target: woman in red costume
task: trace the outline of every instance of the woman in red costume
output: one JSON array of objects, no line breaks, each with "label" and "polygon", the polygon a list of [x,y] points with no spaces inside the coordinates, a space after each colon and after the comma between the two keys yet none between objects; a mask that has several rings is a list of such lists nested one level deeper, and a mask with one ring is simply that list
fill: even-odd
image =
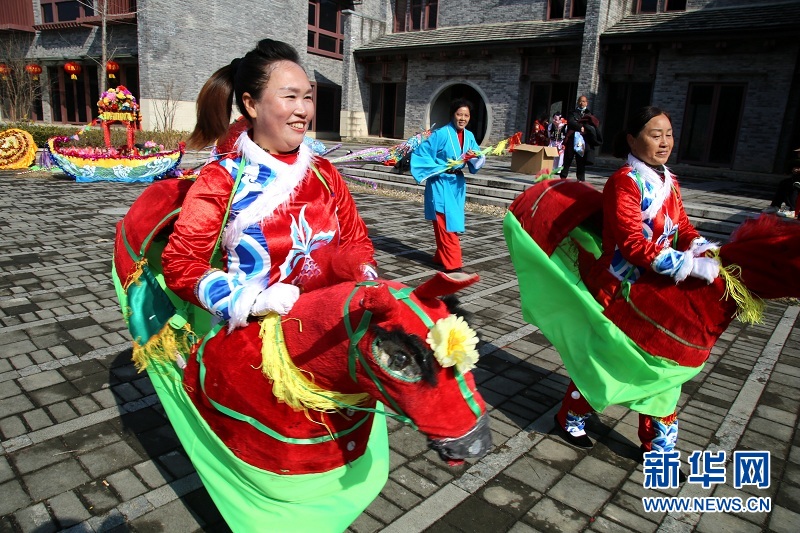
[{"label": "woman in red costume", "polygon": [[[631,117],[624,133],[615,139],[614,155],[626,159],[626,164],[609,178],[603,191],[603,207],[602,254],[583,278],[590,291],[605,309],[617,298],[625,298],[633,284],[647,271],[672,278],[679,288],[688,277],[698,278],[709,284],[719,282],[719,261],[705,256],[705,252],[718,248],[698,234],[687,218],[677,182],[666,166],[674,144],[671,120],[667,113],[656,107],[649,106],[641,109]],[[675,412],[667,416],[647,414],[647,386],[643,383],[633,384],[642,390],[639,412],[639,433],[642,451],[672,451],[677,441],[678,421]],[[575,383],[570,382],[555,424],[566,442],[589,449],[593,444],[585,432],[584,423],[593,410]],[[691,379],[699,368],[693,363],[686,366],[686,380]],[[604,387],[602,369],[598,374],[596,386]],[[687,362],[677,360],[673,372]],[[592,364],[604,365],[593,359]]]},{"label": "woman in red costume", "polygon": [[[189,147],[201,148],[219,140],[215,151],[220,159],[205,166],[188,193],[163,256],[164,275],[167,285],[180,297],[206,309],[227,323],[229,332],[248,323],[248,317],[264,315],[271,311],[283,315],[289,312],[305,285],[327,274],[311,254],[322,247],[338,247],[337,254],[344,253],[365,259],[362,268],[366,280],[375,278],[372,244],[351,196],[338,171],[325,159],[316,157],[302,140],[315,114],[311,85],[294,48],[284,43],[266,39],[259,42],[256,48],[215,72],[201,90],[197,102],[197,125],[188,141]],[[244,118],[229,128],[233,97]],[[224,262],[213,263],[220,256]]]}]

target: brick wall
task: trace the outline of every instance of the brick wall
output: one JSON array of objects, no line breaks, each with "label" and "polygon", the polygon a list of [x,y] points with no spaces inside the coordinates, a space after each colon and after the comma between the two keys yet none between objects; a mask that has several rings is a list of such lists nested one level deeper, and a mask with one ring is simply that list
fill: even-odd
[{"label": "brick wall", "polygon": [[746,83],[745,99],[733,166],[733,170],[745,170],[759,172],[771,172],[777,153],[781,124],[786,109],[788,89],[791,85],[792,71],[787,65],[794,65],[799,49],[797,44],[778,46],[768,51],[760,47],[742,48],[721,53],[710,43],[704,49],[697,46],[690,48],[686,44],[682,49],[663,48],[659,57],[657,76],[654,84],[653,103],[671,112],[676,140],[676,148],[673,159],[677,156],[677,144],[680,140],[690,83]]},{"label": "brick wall", "polygon": [[473,25],[484,23],[511,22],[534,20],[545,20],[547,11],[547,0],[473,0],[469,1],[459,0],[439,0],[437,28],[454,26]]},{"label": "brick wall", "polygon": [[452,85],[462,83],[470,85],[487,98],[485,104],[487,109],[488,125],[483,144],[494,143],[518,130],[517,121],[521,57],[514,53],[499,53],[479,61],[470,58],[446,60],[413,58],[409,60],[408,73],[405,131],[405,137],[413,135],[422,126],[428,127],[430,123],[430,108],[445,89]]}]

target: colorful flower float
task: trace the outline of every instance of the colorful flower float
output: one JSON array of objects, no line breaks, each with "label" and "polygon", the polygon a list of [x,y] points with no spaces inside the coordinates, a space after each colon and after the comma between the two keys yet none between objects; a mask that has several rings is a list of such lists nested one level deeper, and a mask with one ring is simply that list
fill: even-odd
[{"label": "colorful flower float", "polygon": [[[100,116],[72,136],[59,136],[48,139],[46,152],[55,164],[78,182],[112,181],[131,182],[149,182],[162,177],[177,167],[185,150],[185,144],[181,142],[176,150],[165,150],[163,146],[149,141],[140,146],[135,145],[135,131],[140,128],[141,117],[138,103],[128,89],[121,85],[103,92],[97,103]],[[69,146],[69,142],[79,140],[82,134],[96,124],[103,129],[105,147],[83,147]],[[127,131],[127,146],[114,147],[111,141],[110,126],[116,123],[124,124]]]}]

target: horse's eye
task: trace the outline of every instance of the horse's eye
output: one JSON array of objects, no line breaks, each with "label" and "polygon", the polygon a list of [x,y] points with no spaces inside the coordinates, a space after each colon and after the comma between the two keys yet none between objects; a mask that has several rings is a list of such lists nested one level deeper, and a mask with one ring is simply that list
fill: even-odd
[{"label": "horse's eye", "polygon": [[408,359],[405,353],[401,352],[397,352],[394,356],[390,358],[390,368],[397,370],[401,370],[407,365]]},{"label": "horse's eye", "polygon": [[372,354],[376,362],[391,376],[402,381],[415,382],[420,380],[422,372],[419,366],[412,355],[408,353],[405,347],[392,340],[382,340],[377,336],[372,345]]}]

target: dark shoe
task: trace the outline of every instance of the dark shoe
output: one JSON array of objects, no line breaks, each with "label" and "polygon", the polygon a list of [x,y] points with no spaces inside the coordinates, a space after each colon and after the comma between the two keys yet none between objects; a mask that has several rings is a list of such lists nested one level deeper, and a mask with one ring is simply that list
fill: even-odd
[{"label": "dark shoe", "polygon": [[[644,463],[644,454],[648,451],[644,449],[644,445],[640,445],[639,449],[639,453],[637,458],[639,463],[642,464]],[[678,481],[680,485],[684,484],[687,480],[687,476],[683,471],[679,469],[678,474]]]},{"label": "dark shoe", "polygon": [[464,268],[459,267],[458,268],[450,269],[446,269],[443,271],[445,274],[458,273],[464,272],[463,269]]},{"label": "dark shoe", "polygon": [[593,448],[593,443],[587,435],[578,436],[574,436],[562,427],[557,418],[557,415],[554,415],[555,429],[556,434],[563,440],[572,446],[583,449],[589,449]]},{"label": "dark shoe", "polygon": [[793,187],[796,189],[800,189],[800,181],[795,181],[797,182],[793,182]]}]

